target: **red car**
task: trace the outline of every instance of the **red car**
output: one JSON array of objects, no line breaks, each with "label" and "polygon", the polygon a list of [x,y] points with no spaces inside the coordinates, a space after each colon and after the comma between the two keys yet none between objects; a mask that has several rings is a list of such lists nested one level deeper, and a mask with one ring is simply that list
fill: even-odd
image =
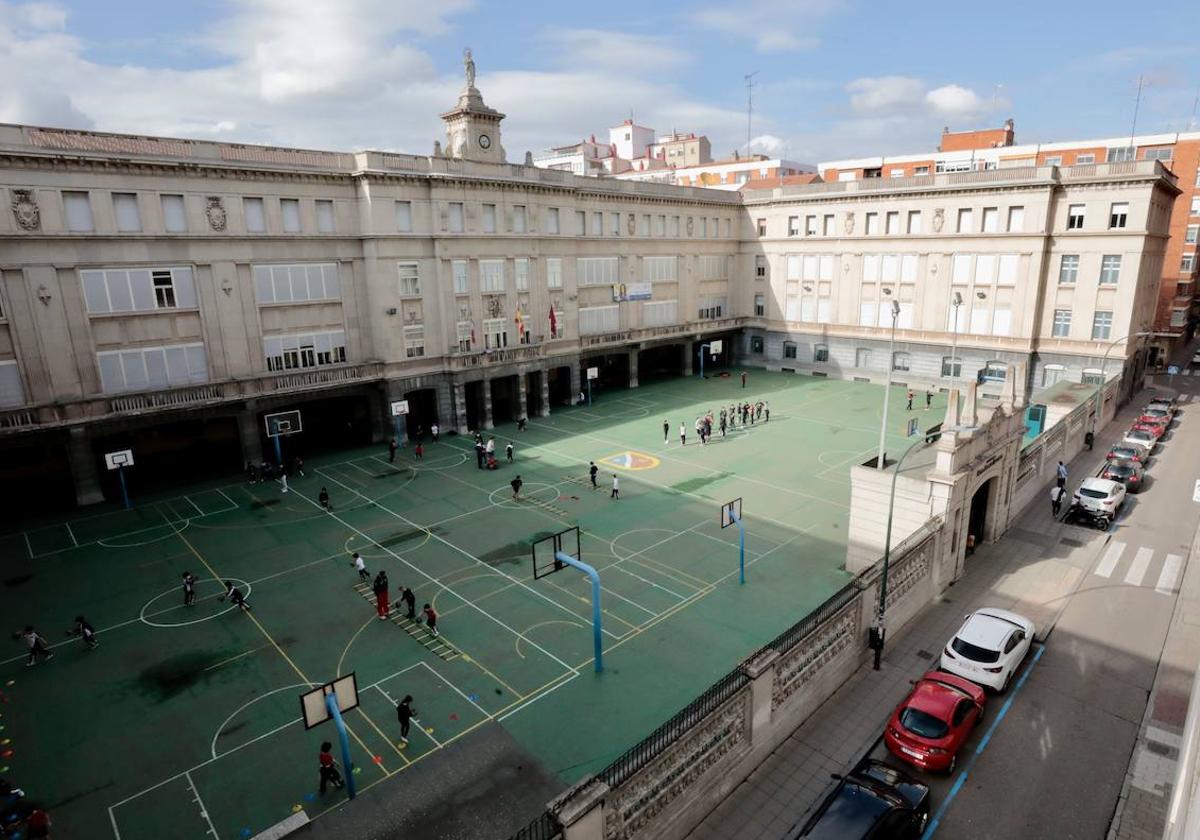
[{"label": "red car", "polygon": [[1151,432],[1155,437],[1156,440],[1162,437],[1165,433],[1169,424],[1158,420],[1148,420],[1143,418],[1136,421],[1131,428],[1133,430],[1143,430]]},{"label": "red car", "polygon": [[925,770],[951,772],[956,768],[958,752],[975,726],[982,718],[986,701],[983,688],[968,680],[942,671],[932,670],[914,683],[912,690],[893,712],[884,734],[884,740],[889,750],[900,759]]}]

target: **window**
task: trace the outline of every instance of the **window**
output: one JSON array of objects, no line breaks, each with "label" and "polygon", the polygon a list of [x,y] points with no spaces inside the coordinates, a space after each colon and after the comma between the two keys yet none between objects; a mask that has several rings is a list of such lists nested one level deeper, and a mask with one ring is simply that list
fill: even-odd
[{"label": "window", "polygon": [[984,380],[991,381],[1005,381],[1007,377],[1007,367],[1006,363],[998,361],[990,361],[985,364],[983,375]]},{"label": "window", "polygon": [[1023,232],[1024,224],[1024,210],[1023,206],[1014,206],[1009,208],[1008,217],[1007,231],[1011,233],[1018,233]]},{"label": "window", "polygon": [[993,233],[998,232],[999,218],[998,208],[992,207],[983,208],[982,227],[982,231],[986,233]]},{"label": "window", "polygon": [[705,281],[708,280],[719,280],[728,278],[728,257],[721,255],[706,255],[699,258],[700,279]]},{"label": "window", "polygon": [[699,237],[702,238],[707,238],[708,232],[707,217],[699,217],[698,221]]},{"label": "window", "polygon": [[1084,225],[1085,215],[1085,206],[1082,204],[1071,204],[1068,209],[1068,219],[1067,230],[1074,230],[1082,229]]},{"label": "window", "polygon": [[451,266],[454,294],[467,294],[469,290],[468,283],[468,264],[467,260],[452,260]]},{"label": "window", "polygon": [[670,220],[669,235],[673,237],[679,237],[680,233],[680,216],[672,216]]},{"label": "window", "polygon": [[647,301],[642,304],[643,325],[647,327],[673,325],[678,322],[678,300],[667,300],[665,301]]},{"label": "window", "polygon": [[168,388],[209,381],[204,344],[179,344],[156,347],[149,347],[96,353],[103,393],[111,393]]},{"label": "window", "polygon": [[137,195],[133,193],[112,193],[112,200],[118,231],[125,232],[138,232],[142,231]]},{"label": "window", "polygon": [[763,354],[765,345],[764,340],[761,336],[752,336],[750,342],[750,348],[752,353],[757,354]]},{"label": "window", "polygon": [[576,273],[578,286],[613,285],[619,282],[618,257],[600,257],[598,258],[579,258],[576,262]]},{"label": "window", "polygon": [[264,304],[339,299],[340,295],[336,264],[329,264],[254,265],[253,271],[258,302]]},{"label": "window", "polygon": [[1052,333],[1053,337],[1069,337],[1072,315],[1072,310],[1068,309],[1056,309],[1054,312],[1054,320]]},{"label": "window", "polygon": [[1173,150],[1170,146],[1166,148],[1150,149],[1144,150],[1144,159],[1149,160],[1171,161],[1173,157]]},{"label": "window", "polygon": [[485,233],[496,233],[496,206],[493,204],[482,204],[482,231]]},{"label": "window", "polygon": [[403,328],[403,335],[406,358],[414,358],[425,356],[424,339],[424,326],[409,326]]},{"label": "window", "polygon": [[265,232],[266,228],[263,199],[255,197],[248,197],[243,199],[243,206],[245,218],[246,228],[248,232]]},{"label": "window", "polygon": [[907,228],[906,232],[909,234],[917,234],[921,233],[921,215],[920,211],[909,211],[907,218]]},{"label": "window", "polygon": [[1083,369],[1081,379],[1082,384],[1097,386],[1104,384],[1105,380],[1103,372],[1099,369]]},{"label": "window", "polygon": [[329,200],[315,200],[315,207],[318,233],[333,233],[335,230],[333,201]]},{"label": "window", "polygon": [[643,277],[645,282],[674,282],[677,278],[676,256],[659,256],[643,258]]},{"label": "window", "polygon": [[878,235],[879,231],[879,213],[866,212],[865,233],[867,235]]},{"label": "window", "polygon": [[19,369],[15,361],[0,362],[0,407],[13,407],[22,405],[26,402]]},{"label": "window", "polygon": [[1049,166],[1062,166],[1062,155],[1056,156],[1048,156],[1045,158],[1044,165]]},{"label": "window", "polygon": [[758,236],[763,237],[767,235],[767,223],[765,218],[758,218],[756,224]]},{"label": "window", "polygon": [[783,359],[797,359],[797,346],[794,342],[786,341],[783,344]]},{"label": "window", "polygon": [[513,233],[525,233],[527,229],[527,220],[526,207],[523,205],[514,205],[513,210]]},{"label": "window", "polygon": [[1110,338],[1113,315],[1112,311],[1097,311],[1094,315],[1092,333],[1092,340],[1105,340]]},{"label": "window", "polygon": [[722,220],[722,236],[727,239],[732,236],[731,229],[731,220],[727,218]]},{"label": "window", "polygon": [[727,300],[725,296],[707,296],[699,298],[698,315],[700,320],[713,319],[721,318],[727,308]]},{"label": "window", "polygon": [[[620,235],[620,212],[610,212],[609,216],[610,222],[610,235],[615,237]],[[678,217],[676,217],[675,235],[678,235]]]},{"label": "window", "polygon": [[968,208],[958,210],[957,232],[962,233],[968,233],[973,232],[973,210]]},{"label": "window", "polygon": [[1129,205],[1126,203],[1114,203],[1111,205],[1109,226],[1110,229],[1124,229],[1127,225],[1128,209]]},{"label": "window", "polygon": [[829,349],[827,344],[816,344],[814,347],[813,361],[819,363],[827,363],[829,360]]},{"label": "window", "polygon": [[562,276],[562,258],[546,258],[546,269],[547,287],[552,289],[557,288],[562,288],[563,283]]},{"label": "window", "polygon": [[957,358],[950,356],[943,356],[941,363],[941,377],[957,377],[961,375],[961,357]]},{"label": "window", "polygon": [[1181,262],[1180,271],[1186,273],[1190,273],[1194,270],[1196,254],[1192,253],[1182,255]]},{"label": "window", "polygon": [[170,267],[153,269],[106,269],[81,271],[80,276],[88,312],[92,314],[145,311],[169,308],[193,308],[197,307],[192,271],[190,267]]},{"label": "window", "polygon": [[397,264],[399,281],[398,292],[401,297],[421,295],[419,280],[419,267],[417,262],[401,262]]},{"label": "window", "polygon": [[1063,379],[1065,374],[1065,370],[1064,366],[1055,364],[1048,364],[1043,369],[1042,384],[1043,388],[1052,385]]},{"label": "window", "polygon": [[822,232],[824,236],[830,236],[834,235],[834,214],[827,214],[823,216]]},{"label": "window", "polygon": [[[396,226],[398,232],[410,232],[413,230],[412,221],[412,205],[411,201],[396,201],[395,206]],[[461,219],[461,206],[460,204],[459,215]]]},{"label": "window", "polygon": [[586,211],[575,211],[576,225],[576,231],[579,236],[583,236],[586,235]]},{"label": "window", "polygon": [[581,335],[595,334],[615,331],[620,328],[619,311],[619,305],[579,308],[579,329]]},{"label": "window", "polygon": [[1184,242],[1188,244],[1195,244],[1198,238],[1198,234],[1200,234],[1200,225],[1188,225],[1185,231],[1185,235]]},{"label": "window", "polygon": [[283,231],[291,233],[297,233],[301,231],[301,224],[299,202],[297,199],[281,199],[280,203],[283,226]]},{"label": "window", "polygon": [[480,286],[482,292],[503,292],[505,287],[504,279],[504,260],[479,260]]},{"label": "window", "polygon": [[1170,326],[1175,327],[1183,327],[1186,323],[1187,309],[1173,309],[1171,313]]},{"label": "window", "polygon": [[603,213],[598,211],[592,213],[592,225],[593,235],[598,236],[604,236]]},{"label": "window", "polygon": [[1017,277],[1018,265],[1018,255],[1014,254],[1005,254],[999,256],[999,273],[997,279],[997,285],[1015,285]]},{"label": "window", "polygon": [[890,211],[886,213],[885,222],[885,230],[888,235],[892,235],[900,233],[899,227],[900,219],[900,215],[898,211]]},{"label": "window", "polygon": [[1192,198],[1190,208],[1190,215],[1200,215],[1200,196]]},{"label": "window", "polygon": [[472,322],[468,320],[464,321],[460,320],[456,324],[457,345],[459,350],[465,352],[470,352],[472,343],[474,330]]},{"label": "window", "polygon": [[448,206],[448,227],[450,232],[460,233],[464,231],[464,205],[460,202],[451,202]]},{"label": "window", "polygon": [[1095,163],[1095,155],[1091,153],[1082,153],[1077,155],[1075,162],[1076,165],[1090,165]]},{"label": "window", "polygon": [[547,209],[547,234],[560,234],[559,208],[552,207]]},{"label": "window", "polygon": [[187,232],[187,225],[184,199],[182,195],[162,195],[161,200],[165,230],[169,232]]},{"label": "window", "polygon": [[896,168],[889,171],[889,176],[893,178],[897,178],[904,177],[905,173],[904,169],[900,168]]},{"label": "window", "polygon": [[1122,162],[1135,160],[1135,147],[1122,147],[1120,148],[1108,148],[1106,156],[1106,162]]},{"label": "window", "polygon": [[264,351],[268,370],[274,372],[345,363],[346,359],[345,334],[342,330],[308,334],[293,334],[263,337]]},{"label": "window", "polygon": [[74,232],[91,232],[94,228],[89,196],[88,192],[81,192],[63,191],[63,198],[68,230]]},{"label": "window", "polygon": [[1102,284],[1118,284],[1121,265],[1121,255],[1103,255],[1102,260],[1100,278],[1099,282]]},{"label": "window", "polygon": [[805,218],[805,236],[814,236],[818,235],[818,217],[815,215],[807,215]]},{"label": "window", "polygon": [[1079,255],[1071,255],[1065,254],[1061,256],[1059,277],[1058,282],[1061,284],[1074,284],[1077,279],[1080,259]]},{"label": "window", "polygon": [[1176,285],[1175,294],[1177,298],[1191,298],[1193,294],[1193,285],[1189,282],[1181,282]]},{"label": "window", "polygon": [[800,232],[799,223],[799,216],[790,216],[788,219],[788,236],[798,236]]},{"label": "window", "polygon": [[530,262],[528,258],[516,258],[514,261],[514,283],[516,291],[529,291],[529,272]]},{"label": "window", "polygon": [[484,319],[482,324],[485,348],[492,349],[500,349],[507,346],[507,323],[505,318],[495,318],[493,319]]},{"label": "window", "polygon": [[871,364],[871,350],[866,348],[857,348],[855,356],[855,366],[858,368],[869,368]]},{"label": "window", "polygon": [[892,370],[906,372],[910,370],[911,362],[911,357],[909,353],[905,352],[894,352],[893,359]]},{"label": "window", "polygon": [[765,295],[761,294],[756,294],[754,297],[754,315],[761,317],[765,316]]},{"label": "window", "polygon": [[756,280],[764,280],[767,276],[767,260],[765,255],[755,255],[755,276]]}]

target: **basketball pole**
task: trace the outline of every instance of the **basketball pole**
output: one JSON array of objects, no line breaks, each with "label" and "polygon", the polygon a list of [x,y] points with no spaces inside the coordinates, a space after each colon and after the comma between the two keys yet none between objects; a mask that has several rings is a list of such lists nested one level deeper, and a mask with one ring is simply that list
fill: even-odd
[{"label": "basketball pole", "polygon": [[335,693],[331,691],[325,695],[326,707],[335,724],[338,734],[345,771],[345,781],[349,800],[353,800],[356,795],[353,768],[350,757],[349,742],[345,725],[338,706]]},{"label": "basketball pole", "polygon": [[597,674],[603,671],[602,650],[601,597],[601,587],[599,575],[593,567],[572,557],[564,552],[555,550],[555,556],[556,560],[579,570],[585,573],[591,580],[593,617],[594,645],[594,670]]},{"label": "basketball pole", "polygon": [[732,503],[728,509],[730,517],[739,529],[739,581],[740,585],[745,585],[745,532],[743,523],[741,518],[736,512]]},{"label": "basketball pole", "polygon": [[126,481],[124,471],[124,466],[120,465],[118,468],[118,473],[120,484],[123,502],[125,509],[131,509],[131,502],[128,494]]},{"label": "basketball pole", "polygon": [[711,347],[711,343],[701,343],[699,349],[700,361],[699,376],[702,380],[704,377],[704,361],[705,349]]}]

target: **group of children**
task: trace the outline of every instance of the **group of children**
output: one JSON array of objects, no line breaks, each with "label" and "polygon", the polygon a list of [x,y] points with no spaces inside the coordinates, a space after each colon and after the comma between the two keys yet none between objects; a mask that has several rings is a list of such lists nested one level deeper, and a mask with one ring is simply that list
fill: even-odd
[{"label": "group of children", "polygon": [[[723,438],[726,434],[727,429],[742,426],[753,425],[759,420],[768,423],[770,416],[769,402],[760,400],[753,404],[749,402],[737,403],[721,408],[715,418],[712,409],[695,419],[694,430],[701,443],[706,445],[711,438],[715,424]],[[681,422],[679,428],[680,444],[687,445],[687,425]],[[663,420],[664,445],[669,445],[670,425],[669,421]]]},{"label": "group of children", "polygon": [[279,477],[294,475],[305,477],[303,459],[299,456],[294,456],[289,463],[277,465],[273,462],[265,459],[257,467],[253,462],[247,461],[245,470],[249,484],[265,483]]},{"label": "group of children", "polygon": [[[438,613],[430,603],[425,603],[418,617],[415,607],[416,600],[413,592],[409,587],[402,585],[397,588],[399,595],[399,602],[405,606],[405,617],[418,623],[424,622],[434,637],[439,636],[438,623]],[[389,602],[389,583],[386,570],[380,570],[372,582],[372,591],[376,599],[377,616],[381,620],[386,620],[389,616],[392,608]],[[360,582],[372,580],[370,573],[366,568],[365,561],[360,552],[353,552],[350,565],[357,571]],[[395,607],[399,611],[399,603]]]},{"label": "group of children", "polygon": [[[320,782],[319,792],[324,795],[329,785],[339,789],[344,787],[344,781],[337,762],[332,753],[333,746],[331,742],[325,741],[321,743],[318,758],[318,766]],[[397,718],[400,725],[401,747],[407,746],[411,723],[415,721],[419,723],[413,697],[406,694],[396,707]]]},{"label": "group of children", "polygon": [[[482,434],[477,431],[474,435],[474,445],[477,461],[477,468],[493,470],[498,469],[498,465],[495,452],[496,448],[495,437],[489,437],[485,443]],[[514,447],[511,441],[505,447],[506,460],[511,464],[514,460]]]},{"label": "group of children", "polygon": [[[32,625],[28,625],[22,630],[13,635],[22,639],[27,647],[28,653],[26,667],[31,667],[43,661],[48,661],[54,658],[55,654],[48,646],[45,639]],[[81,615],[75,617],[73,628],[67,631],[66,635],[70,637],[78,637],[82,639],[86,650],[94,650],[100,644],[93,626]]]}]

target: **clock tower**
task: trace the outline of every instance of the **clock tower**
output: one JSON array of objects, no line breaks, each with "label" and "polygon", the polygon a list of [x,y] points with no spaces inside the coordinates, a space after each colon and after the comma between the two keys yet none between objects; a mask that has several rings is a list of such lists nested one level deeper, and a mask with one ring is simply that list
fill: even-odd
[{"label": "clock tower", "polygon": [[440,115],[446,125],[447,141],[446,153],[448,157],[492,163],[505,163],[505,150],[500,141],[500,123],[505,115],[487,106],[475,85],[475,64],[468,48],[464,53],[465,85],[455,108]]}]

